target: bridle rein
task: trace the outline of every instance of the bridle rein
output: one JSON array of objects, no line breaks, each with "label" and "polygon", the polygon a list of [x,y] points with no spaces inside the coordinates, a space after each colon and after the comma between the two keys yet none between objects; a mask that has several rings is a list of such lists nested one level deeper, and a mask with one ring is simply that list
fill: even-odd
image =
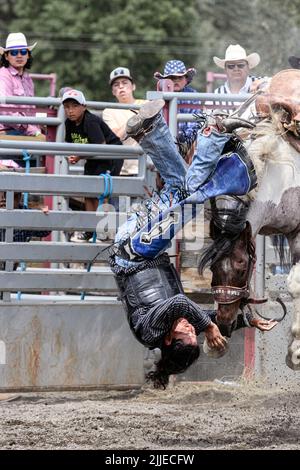
[{"label": "bridle rein", "polygon": [[[256,260],[255,246],[251,239],[248,241],[247,248],[249,259],[246,284],[242,287],[229,286],[225,285],[224,286],[220,285],[212,286],[211,291],[215,302],[222,305],[228,305],[240,301],[239,307],[244,315],[244,307],[247,306],[248,310],[253,314],[250,304],[262,304],[267,302],[268,298],[256,298],[250,297],[250,283]],[[283,315],[279,318],[271,318],[279,322],[283,320],[287,312],[286,306],[278,296],[275,300],[283,307]],[[269,321],[271,319],[263,316],[254,308],[255,313],[262,318]]]},{"label": "bridle rein", "polygon": [[249,298],[250,294],[250,283],[254,267],[256,260],[255,248],[254,243],[250,240],[247,247],[248,249],[249,260],[247,272],[247,278],[246,283],[243,287],[239,287],[223,285],[212,286],[212,292],[214,300],[219,304],[232,304],[236,302],[241,300],[245,303],[263,303],[267,301],[267,299],[253,299]]}]

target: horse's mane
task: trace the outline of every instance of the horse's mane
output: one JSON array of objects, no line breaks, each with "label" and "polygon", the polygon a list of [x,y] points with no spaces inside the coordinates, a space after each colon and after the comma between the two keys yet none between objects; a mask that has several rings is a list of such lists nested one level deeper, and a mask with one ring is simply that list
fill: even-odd
[{"label": "horse's mane", "polygon": [[245,143],[247,150],[255,168],[258,184],[256,188],[249,193],[250,199],[255,199],[255,195],[260,185],[261,180],[265,164],[268,160],[276,161],[281,161],[283,154],[285,159],[289,159],[294,160],[296,154],[299,159],[299,153],[289,144],[285,138],[287,131],[283,126],[280,120],[280,114],[270,110],[270,115],[268,118],[259,120],[251,134],[249,141]]},{"label": "horse's mane", "polygon": [[239,236],[245,227],[246,215],[249,207],[248,203],[244,201],[240,198],[236,198],[240,203],[238,208],[230,209],[231,208],[217,209],[213,198],[211,201],[211,210],[208,211],[211,219],[210,224],[210,236],[213,241],[204,251],[201,256],[198,265],[198,270],[200,275],[202,274],[205,267],[208,266],[212,266],[225,255],[230,255]]}]

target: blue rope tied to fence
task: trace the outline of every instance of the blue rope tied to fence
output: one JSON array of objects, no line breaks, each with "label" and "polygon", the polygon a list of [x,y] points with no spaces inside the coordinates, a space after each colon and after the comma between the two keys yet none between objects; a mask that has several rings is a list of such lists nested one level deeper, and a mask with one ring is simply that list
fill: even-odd
[{"label": "blue rope tied to fence", "polygon": [[[26,150],[22,150],[23,158],[24,163],[25,161],[25,174],[29,174],[30,172],[30,162],[31,156]],[[28,192],[25,192],[23,196],[23,204],[26,209],[28,209]]]},{"label": "blue rope tied to fence", "polygon": [[[104,190],[102,194],[98,197],[98,204],[97,211],[98,213],[101,209],[106,198],[110,198],[113,192],[113,179],[109,172],[107,171],[106,173],[102,173],[98,176],[104,178]],[[97,232],[95,231],[94,230],[92,239],[92,243],[96,243],[97,236]],[[87,268],[87,272],[90,272],[93,262],[89,262]],[[85,296],[85,292],[81,292],[81,300],[84,300]]]},{"label": "blue rope tied to fence", "polygon": [[[24,163],[25,161],[25,174],[30,174],[30,162],[31,156],[26,150],[22,150],[23,158]],[[25,209],[28,209],[28,192],[27,192],[23,194],[23,205]],[[21,262],[20,264],[21,272],[24,272],[26,269],[26,264],[25,262]],[[17,300],[21,300],[21,295],[22,295],[21,291],[18,291],[17,294]]]}]

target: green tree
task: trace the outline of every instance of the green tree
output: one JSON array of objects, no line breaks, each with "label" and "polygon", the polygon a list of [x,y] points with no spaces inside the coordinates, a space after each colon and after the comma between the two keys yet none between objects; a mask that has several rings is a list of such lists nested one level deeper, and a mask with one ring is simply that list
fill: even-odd
[{"label": "green tree", "polygon": [[166,60],[176,57],[185,60],[188,66],[192,66],[198,54],[197,46],[194,41],[195,33],[198,22],[195,13],[195,0],[186,0],[183,5],[182,0],[163,0],[151,3],[147,0],[114,0],[113,2],[104,0],[93,0],[86,2],[79,0],[45,0],[37,6],[35,0],[16,0],[17,19],[11,23],[15,30],[21,30],[32,40],[37,40],[38,44],[34,54],[35,60],[34,71],[46,73],[57,72],[59,87],[69,85],[80,88],[85,91],[89,99],[111,100],[111,94],[108,85],[109,74],[112,69],[121,65],[129,67],[138,82],[138,96],[145,96],[146,90],[155,89],[154,71],[161,70]]},{"label": "green tree", "polygon": [[[0,29],[1,33],[6,30],[8,24],[14,19],[16,15],[15,10],[15,1],[13,0],[0,0]],[[7,37],[2,34],[1,35],[1,40],[3,37],[3,40]]]},{"label": "green tree", "polygon": [[299,29],[300,21],[299,0],[253,0],[245,3],[240,0],[198,0],[197,8],[200,18],[209,17],[209,25],[206,44],[200,48],[201,54],[198,59],[199,67],[204,70],[222,71],[213,64],[212,56],[224,57],[225,51],[229,44],[239,44],[246,49],[247,53],[258,52],[261,57],[261,64],[253,71],[257,75],[272,75],[281,69],[289,67],[288,62],[288,56],[294,54],[299,56]]}]

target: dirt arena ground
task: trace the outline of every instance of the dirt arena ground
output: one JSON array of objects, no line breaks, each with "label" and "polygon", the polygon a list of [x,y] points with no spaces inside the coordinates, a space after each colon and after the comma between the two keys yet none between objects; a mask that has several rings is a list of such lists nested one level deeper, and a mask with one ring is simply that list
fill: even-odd
[{"label": "dirt arena ground", "polygon": [[17,400],[0,403],[1,428],[0,439],[0,449],[111,449],[115,450],[148,449],[164,450],[205,449],[300,449],[299,435],[300,423],[300,390],[293,387],[270,387],[244,383],[218,384],[214,382],[208,383],[190,383],[182,382],[169,387],[166,391],[157,391],[147,387],[140,390],[121,391],[57,392],[21,394]]}]

